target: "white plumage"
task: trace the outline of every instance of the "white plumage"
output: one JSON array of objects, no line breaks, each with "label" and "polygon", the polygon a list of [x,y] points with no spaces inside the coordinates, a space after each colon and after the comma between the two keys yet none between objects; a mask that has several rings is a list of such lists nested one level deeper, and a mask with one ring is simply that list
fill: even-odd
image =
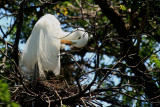
[{"label": "white plumage", "polygon": [[[86,45],[88,40],[88,33],[86,33],[84,29],[80,28],[71,33],[67,32],[64,32],[61,28],[60,22],[57,19],[54,15],[47,14],[38,20],[34,27],[30,36],[27,41],[26,45],[21,57],[22,65],[26,67],[27,69],[31,71],[35,74],[35,72],[39,72],[39,76],[41,77],[45,77],[45,75],[44,71],[54,71],[52,72],[56,75],[59,75],[60,73],[60,50],[61,42],[66,43],[70,43],[74,45],[76,47],[80,48]],[[38,66],[38,71],[36,70],[35,69],[36,63]]]}]

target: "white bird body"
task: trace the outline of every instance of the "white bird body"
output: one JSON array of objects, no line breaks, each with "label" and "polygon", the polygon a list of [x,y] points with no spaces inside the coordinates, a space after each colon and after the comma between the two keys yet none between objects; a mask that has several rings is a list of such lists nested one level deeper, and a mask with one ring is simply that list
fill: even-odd
[{"label": "white bird body", "polygon": [[[60,73],[60,50],[61,42],[64,41],[64,43],[68,43],[69,42],[74,43],[73,45],[76,47],[80,48],[86,45],[88,40],[88,35],[89,34],[85,33],[84,29],[80,28],[81,29],[76,31],[76,30],[72,33],[64,32],[61,28],[60,22],[57,19],[54,15],[47,14],[38,20],[34,27],[30,36],[27,41],[26,45],[21,58],[22,63],[26,68],[34,73],[35,72],[39,72],[39,76],[41,77],[45,77],[45,71],[54,71],[52,72],[56,75],[59,75]],[[35,65],[37,64],[38,66],[38,71],[35,70]],[[78,40],[79,36],[81,38]]]}]

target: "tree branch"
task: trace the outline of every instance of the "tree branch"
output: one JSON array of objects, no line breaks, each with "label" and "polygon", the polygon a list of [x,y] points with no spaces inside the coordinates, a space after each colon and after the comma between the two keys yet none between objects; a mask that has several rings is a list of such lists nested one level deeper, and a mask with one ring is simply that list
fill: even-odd
[{"label": "tree branch", "polygon": [[95,0],[96,2],[100,7],[104,15],[106,15],[111,22],[111,24],[112,22],[117,31],[121,36],[126,36],[123,34],[127,34],[128,30],[127,32],[124,21],[122,19],[121,15],[116,11],[114,9],[108,2],[108,0]]},{"label": "tree branch", "polygon": [[[104,14],[105,14],[114,26],[117,31],[119,35],[120,40],[121,44],[120,42],[121,53],[121,57],[124,57],[123,61],[124,60],[126,61],[127,65],[132,66],[134,66],[138,64],[138,66],[130,69],[138,76],[140,81],[143,86],[144,84],[145,89],[145,93],[147,94],[150,99],[153,98],[154,98],[158,95],[160,95],[160,93],[159,89],[155,84],[155,83],[150,81],[152,81],[151,75],[145,75],[144,72],[148,72],[146,67],[142,61],[141,63],[142,58],[138,55],[139,51],[137,51],[135,46],[133,46],[132,38],[129,36],[129,32],[126,27],[124,21],[122,19],[120,14],[114,10],[114,9],[108,2],[108,0],[95,0],[96,2],[100,7],[103,13]],[[131,54],[135,54],[131,57],[133,58],[131,58],[127,56]],[[159,101],[160,99],[160,98],[156,98],[158,99],[154,99],[154,101]],[[136,20],[135,18],[134,20]],[[137,19],[137,16],[136,17]],[[153,91],[150,91],[151,90]]]},{"label": "tree branch", "polygon": [[22,0],[20,4],[20,7],[17,18],[17,28],[15,41],[14,46],[14,59],[17,65],[19,65],[18,51],[19,42],[22,28],[23,22],[23,13],[24,7],[26,3],[26,0]]}]

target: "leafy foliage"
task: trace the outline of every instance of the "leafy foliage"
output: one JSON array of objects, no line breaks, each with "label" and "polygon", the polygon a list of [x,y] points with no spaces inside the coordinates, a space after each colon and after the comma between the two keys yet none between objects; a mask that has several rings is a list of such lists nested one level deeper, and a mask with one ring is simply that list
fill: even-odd
[{"label": "leafy foliage", "polygon": [[5,81],[0,80],[0,105],[3,106],[17,107],[20,107],[20,105],[14,102],[11,102],[11,97],[10,93],[8,89],[9,88],[7,83],[3,82]]}]

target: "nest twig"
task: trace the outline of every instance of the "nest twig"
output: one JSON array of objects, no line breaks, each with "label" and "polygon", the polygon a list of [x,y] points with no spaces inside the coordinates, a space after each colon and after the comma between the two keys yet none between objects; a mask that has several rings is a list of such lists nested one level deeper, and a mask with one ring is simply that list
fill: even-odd
[{"label": "nest twig", "polygon": [[[32,83],[28,83],[27,86],[30,89],[35,93],[37,94],[37,96],[33,96],[26,92],[24,88],[22,86],[15,89],[15,91],[13,91],[12,96],[13,100],[17,101],[18,102],[24,107],[32,107],[30,106],[39,107],[41,106],[45,107],[47,106],[48,107],[52,106],[56,107],[63,105],[70,105],[72,107],[72,106],[81,105],[83,103],[81,99],[81,98],[70,101],[65,102],[65,100],[63,103],[62,99],[68,97],[73,96],[78,93],[79,93],[79,90],[77,86],[75,85],[68,85],[67,82],[63,81],[55,80],[57,79],[51,79],[53,80],[48,80],[42,81],[40,80],[36,81],[36,83],[33,88],[33,86]],[[56,101],[58,100],[59,102]]]}]

